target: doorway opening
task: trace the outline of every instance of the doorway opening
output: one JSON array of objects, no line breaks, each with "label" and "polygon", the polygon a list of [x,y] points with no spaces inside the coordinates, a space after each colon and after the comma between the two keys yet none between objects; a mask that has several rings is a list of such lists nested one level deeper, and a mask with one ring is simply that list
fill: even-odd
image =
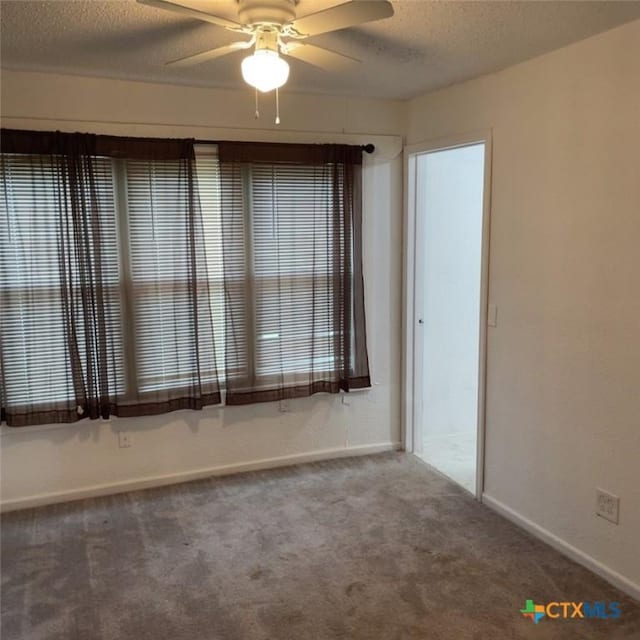
[{"label": "doorway opening", "polygon": [[477,496],[481,497],[483,476],[485,338],[488,223],[488,138],[484,137],[447,146],[440,145],[409,149],[407,155],[409,207],[409,219],[413,227],[412,263],[407,274],[412,286],[408,291],[412,299],[408,305],[412,310],[412,342],[408,360],[412,360],[411,395],[411,450],[431,466]]}]

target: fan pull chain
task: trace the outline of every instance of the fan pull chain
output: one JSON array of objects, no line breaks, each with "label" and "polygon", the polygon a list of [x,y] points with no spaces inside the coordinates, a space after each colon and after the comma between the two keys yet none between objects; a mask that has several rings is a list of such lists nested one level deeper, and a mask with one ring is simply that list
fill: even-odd
[{"label": "fan pull chain", "polygon": [[256,87],[255,92],[255,119],[259,119],[260,116],[259,111],[259,101],[258,90]]},{"label": "fan pull chain", "polygon": [[279,107],[279,90],[280,89],[276,88],[276,115],[275,124],[278,125],[280,124]]}]

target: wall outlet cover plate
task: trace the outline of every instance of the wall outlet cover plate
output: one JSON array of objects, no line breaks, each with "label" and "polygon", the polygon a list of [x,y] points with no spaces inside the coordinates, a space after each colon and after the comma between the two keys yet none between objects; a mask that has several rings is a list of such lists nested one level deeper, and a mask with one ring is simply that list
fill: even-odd
[{"label": "wall outlet cover plate", "polygon": [[597,515],[617,525],[619,521],[619,497],[596,487],[596,515]]}]

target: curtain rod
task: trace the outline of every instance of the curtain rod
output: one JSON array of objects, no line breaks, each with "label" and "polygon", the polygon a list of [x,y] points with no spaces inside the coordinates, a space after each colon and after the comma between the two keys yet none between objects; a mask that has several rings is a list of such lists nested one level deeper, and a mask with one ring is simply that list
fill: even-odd
[{"label": "curtain rod", "polygon": [[[375,150],[375,144],[370,143],[363,145],[359,145],[360,149],[368,154],[372,154]],[[196,139],[195,142],[197,144],[218,144],[218,141],[210,140],[202,140]]]}]

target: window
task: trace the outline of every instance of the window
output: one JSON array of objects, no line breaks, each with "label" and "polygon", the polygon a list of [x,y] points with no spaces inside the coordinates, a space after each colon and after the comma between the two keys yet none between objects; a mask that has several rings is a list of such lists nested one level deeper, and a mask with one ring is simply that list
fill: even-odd
[{"label": "window", "polygon": [[226,338],[225,343],[227,405],[282,399],[369,386],[364,319],[361,248],[361,149],[328,145],[286,145],[224,142],[219,145],[221,224],[224,257]]},{"label": "window", "polygon": [[360,149],[333,145],[273,145],[234,143],[194,146],[193,141],[141,139],[3,130],[1,231],[0,236],[0,367],[2,417],[13,426],[101,417],[145,415],[221,402],[219,387],[225,386],[227,404],[241,404],[368,386],[360,248]]},{"label": "window", "polygon": [[[326,166],[309,166],[293,164],[277,165],[255,165],[250,170],[250,190],[253,254],[253,270],[256,284],[255,299],[256,338],[255,351],[257,375],[267,377],[281,374],[307,374],[310,367],[315,373],[334,369],[333,286],[334,255],[328,250],[333,229],[330,216],[333,187],[331,175]],[[314,352],[310,358],[310,346]]]},{"label": "window", "polygon": [[[78,183],[67,182],[70,169],[59,155],[1,154],[4,196],[0,210],[3,229],[0,235],[0,326],[2,365],[1,406],[19,413],[35,408],[48,416],[40,421],[69,421],[75,411],[79,419],[86,411],[80,399],[92,393],[84,385],[102,376],[101,388],[122,408],[118,415],[137,414],[136,405],[171,401],[176,392],[193,385],[194,370],[200,384],[218,386],[214,332],[201,329],[223,321],[223,289],[219,232],[220,220],[216,155],[209,147],[197,161],[197,200],[203,229],[199,232],[187,227],[194,222],[184,211],[191,183],[183,176],[186,164],[170,160],[145,160],[92,157],[90,170],[78,169]],[[198,313],[212,317],[209,325],[193,322],[194,295],[198,296]],[[95,322],[85,322],[87,314],[101,317]],[[195,294],[192,285],[192,271],[197,273]],[[219,340],[218,357],[223,353],[223,340]],[[192,244],[202,244],[194,252]],[[68,208],[69,215],[59,215]]]},{"label": "window", "polygon": [[[194,364],[194,324],[189,321],[191,305],[191,269],[195,267],[188,258],[189,229],[183,228],[189,224],[187,216],[175,215],[185,198],[184,190],[188,188],[187,182],[175,170],[175,162],[118,161],[119,190],[125,191],[119,224],[128,231],[121,234],[121,251],[125,291],[128,297],[129,317],[134,320],[127,325],[130,359],[130,381],[134,384],[133,395],[180,387],[190,380]],[[215,230],[219,223],[219,207],[215,197],[217,183],[215,155],[208,155],[199,162],[197,175],[204,232],[203,262],[196,267],[198,293],[207,298],[208,312],[220,321],[221,301],[220,254]],[[198,355],[204,367],[201,373],[205,381],[217,380],[213,334],[203,334],[198,337]],[[209,301],[210,279],[213,275],[214,295]]]},{"label": "window", "polygon": [[[63,305],[81,304],[83,294],[75,254],[87,248],[79,230],[69,222],[67,229],[59,229],[57,183],[60,179],[61,164],[44,157],[18,154],[2,154],[2,165],[5,184],[5,195],[0,210],[4,230],[0,237],[0,287],[2,310],[0,317],[0,329],[2,337],[3,401],[17,406],[37,404],[50,405],[62,400],[72,400],[75,393],[73,377],[69,374],[66,332],[70,330],[64,323]],[[120,304],[120,281],[112,168],[110,159],[100,157],[95,164],[95,182],[82,185],[83,190],[94,188],[101,205],[95,214],[99,219],[101,257],[100,266],[111,313],[105,319],[112,372],[119,392],[123,390],[123,361]],[[97,373],[87,371],[86,348],[78,350],[76,366],[82,367],[85,378]],[[85,333],[85,327],[79,323],[71,329],[78,333],[79,344],[85,344],[94,337]],[[70,271],[71,288],[68,292],[59,275],[61,269]],[[60,244],[66,242],[66,251],[72,255],[66,263],[60,265]],[[97,268],[96,256],[91,255],[88,262],[91,267]],[[90,245],[88,251],[93,252],[95,247]]]}]

